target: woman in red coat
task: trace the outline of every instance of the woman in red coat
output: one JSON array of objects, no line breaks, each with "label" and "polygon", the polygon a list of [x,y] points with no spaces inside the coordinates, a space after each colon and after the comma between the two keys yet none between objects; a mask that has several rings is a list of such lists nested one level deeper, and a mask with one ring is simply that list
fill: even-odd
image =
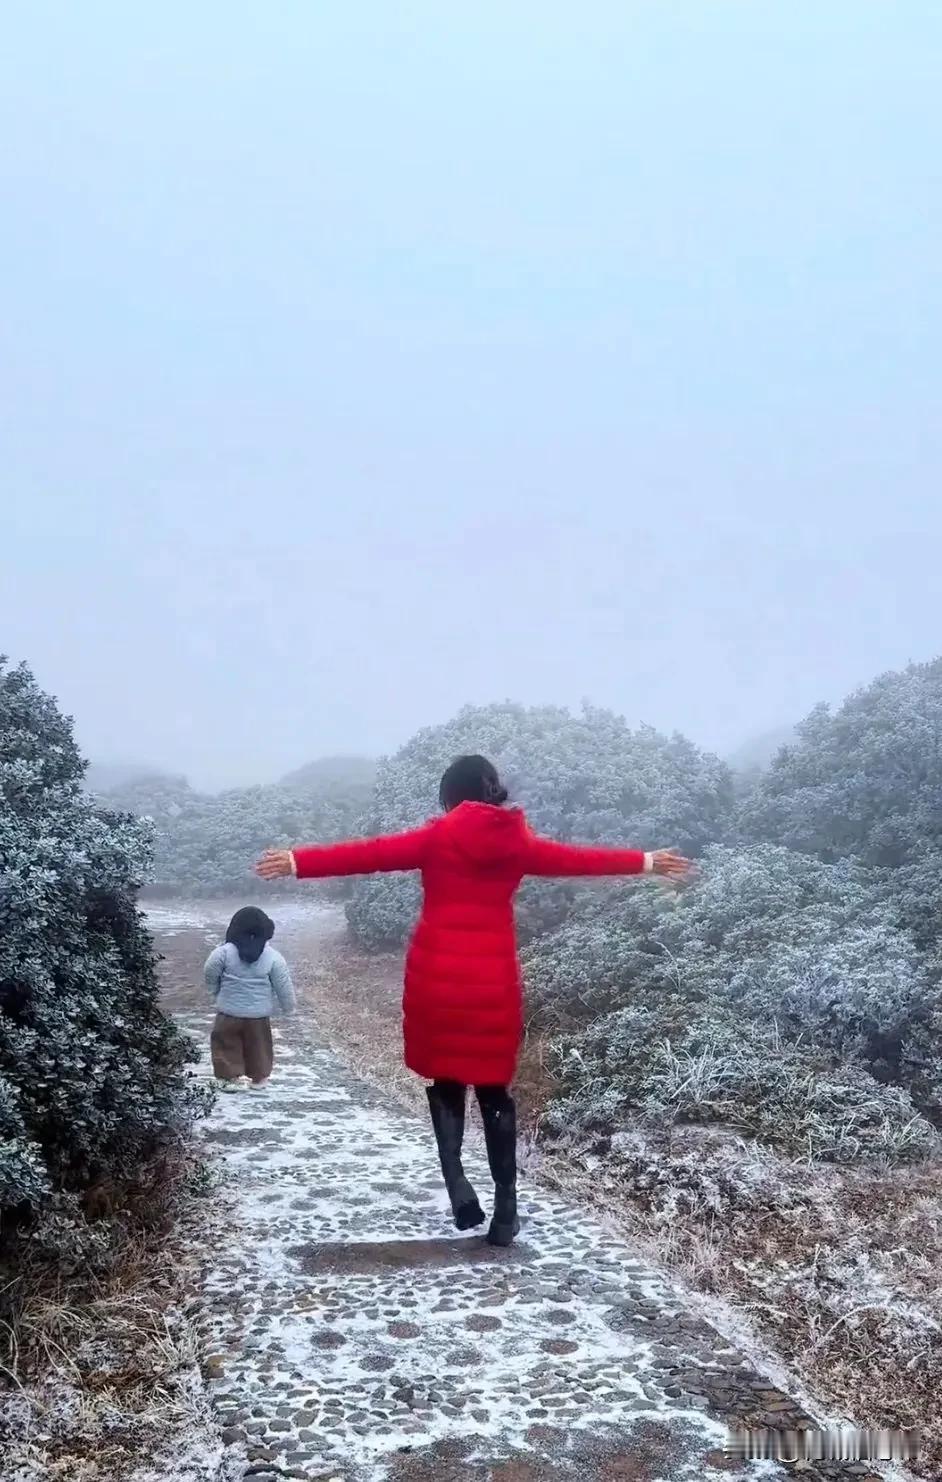
[{"label": "woman in red coat", "polygon": [[486,1218],[461,1163],[467,1085],[474,1085],[481,1111],[490,1168],[495,1184],[495,1207],[487,1239],[498,1245],[510,1244],[519,1228],[516,1204],[516,1119],[514,1102],[507,1089],[514,1075],[523,1029],[521,984],[513,915],[513,898],[524,877],[631,875],[649,872],[677,880],[687,874],[689,863],[674,853],[573,846],[538,837],[530,830],[522,810],[504,807],[508,797],[492,764],[478,755],[459,758],[443,776],[439,793],[444,815],[411,832],[362,841],[266,852],[256,869],[263,880],[292,875],[308,879],[398,871],[420,871],[425,899],[406,959],[403,1013],[406,1065],[430,1082],[428,1097],[444,1177],[458,1229],[479,1226]]}]

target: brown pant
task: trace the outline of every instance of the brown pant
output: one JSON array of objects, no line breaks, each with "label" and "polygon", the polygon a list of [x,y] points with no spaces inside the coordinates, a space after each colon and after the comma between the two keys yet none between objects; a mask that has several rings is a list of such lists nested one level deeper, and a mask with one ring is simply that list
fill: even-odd
[{"label": "brown pant", "polygon": [[218,1012],[211,1034],[211,1050],[214,1075],[220,1080],[231,1080],[247,1075],[255,1083],[267,1080],[273,1070],[273,1043],[270,1018],[239,1018]]}]

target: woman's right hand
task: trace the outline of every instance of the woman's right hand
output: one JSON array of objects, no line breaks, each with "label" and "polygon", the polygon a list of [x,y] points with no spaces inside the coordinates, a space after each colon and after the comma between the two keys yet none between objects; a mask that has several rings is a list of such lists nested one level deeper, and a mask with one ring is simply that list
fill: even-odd
[{"label": "woman's right hand", "polygon": [[294,873],[292,854],[290,850],[282,850],[268,849],[255,866],[255,872],[262,880],[273,880],[284,877],[291,877]]},{"label": "woman's right hand", "polygon": [[692,875],[694,867],[691,861],[672,850],[661,850],[653,852],[653,873],[676,883],[680,883],[686,880]]}]

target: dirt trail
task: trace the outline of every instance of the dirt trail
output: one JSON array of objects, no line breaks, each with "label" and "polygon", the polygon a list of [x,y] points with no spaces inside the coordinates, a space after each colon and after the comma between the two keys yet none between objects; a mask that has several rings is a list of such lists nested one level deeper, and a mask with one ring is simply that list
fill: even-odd
[{"label": "dirt trail", "polygon": [[[427,1125],[383,1091],[357,1077],[302,1014],[277,1033],[277,1073],[267,1094],[222,1097],[202,1135],[224,1178],[219,1211],[205,1246],[199,1307],[206,1366],[234,1476],[381,1482],[560,1482],[564,1479],[718,1482],[720,1478],[786,1475],[776,1464],[740,1467],[723,1454],[728,1423],[809,1424],[809,1418],[698,1317],[664,1275],[647,1267],[618,1235],[570,1201],[523,1182],[521,1240],[510,1252],[492,1251],[477,1235],[458,1236],[451,1227]],[[206,1043],[210,1016],[195,984],[195,970],[217,933],[210,913],[185,924],[166,907],[156,919],[170,1001],[179,1018]],[[281,920],[278,943],[297,960],[302,937],[309,954],[336,941],[337,913],[323,911]],[[868,1477],[871,1467],[838,1465],[806,1469],[807,1477]],[[468,1170],[484,1196],[489,1190],[485,1163],[473,1149]]]}]

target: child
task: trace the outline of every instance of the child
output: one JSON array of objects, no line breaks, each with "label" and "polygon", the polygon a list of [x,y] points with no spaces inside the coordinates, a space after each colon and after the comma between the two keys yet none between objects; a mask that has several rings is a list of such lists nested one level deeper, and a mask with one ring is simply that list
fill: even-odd
[{"label": "child", "polygon": [[221,1090],[232,1092],[241,1089],[243,1077],[248,1076],[253,1091],[263,1091],[273,1070],[273,1041],[270,1021],[276,999],[282,1012],[289,1015],[295,1007],[296,999],[290,974],[283,956],[269,945],[274,932],[274,923],[259,908],[247,907],[236,912],[229,925],[224,944],[214,949],[204,965],[205,982],[218,1010],[211,1036],[212,1067]]},{"label": "child", "polygon": [[444,1179],[458,1229],[480,1226],[485,1217],[461,1164],[467,1085],[474,1085],[482,1114],[490,1170],[495,1184],[494,1212],[487,1239],[494,1245],[509,1246],[519,1229],[516,1199],[516,1112],[508,1087],[514,1076],[523,1027],[521,982],[513,917],[513,898],[524,876],[592,876],[654,873],[678,881],[688,873],[689,863],[676,854],[574,846],[536,837],[521,810],[505,807],[508,796],[493,765],[481,756],[464,756],[450,766],[441,780],[440,801],[444,815],[409,833],[329,846],[267,851],[256,868],[263,880],[293,875],[300,879],[394,871],[422,871],[423,909],[407,955],[403,1004],[406,1065],[431,1083],[427,1093]]}]

